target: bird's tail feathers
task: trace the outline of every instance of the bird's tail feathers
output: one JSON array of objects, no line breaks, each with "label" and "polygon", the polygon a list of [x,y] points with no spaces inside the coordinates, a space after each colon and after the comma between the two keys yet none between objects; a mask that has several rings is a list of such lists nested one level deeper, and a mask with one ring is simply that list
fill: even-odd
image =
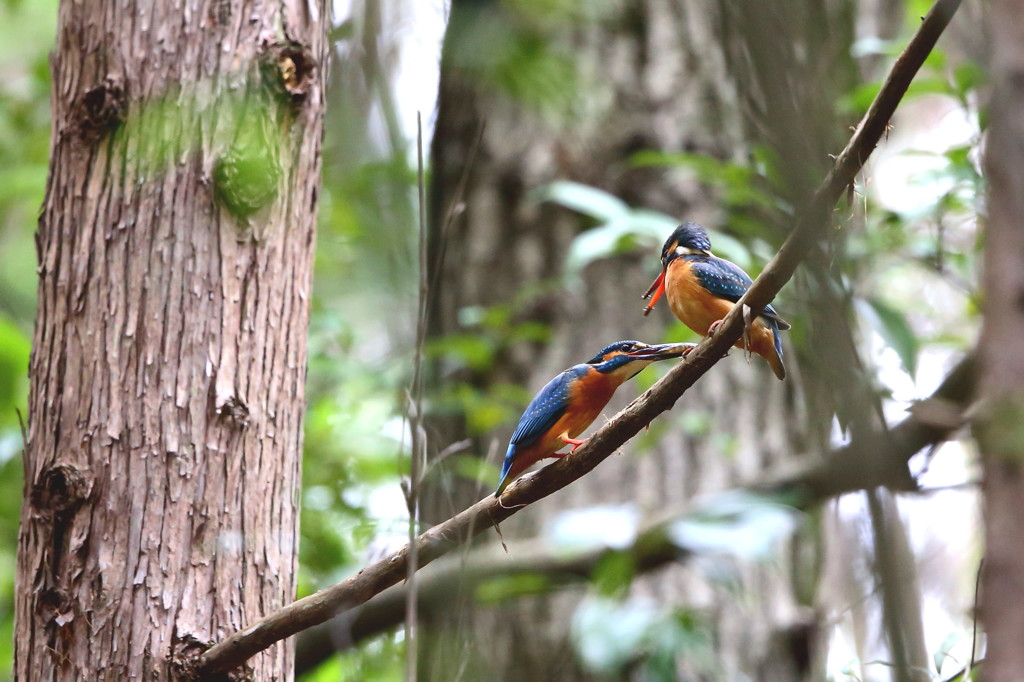
[{"label": "bird's tail feathers", "polygon": [[514,475],[511,473],[515,459],[515,445],[510,443],[506,452],[502,467],[499,483],[494,496],[498,498],[501,494],[514,479]]},{"label": "bird's tail feathers", "polygon": [[775,354],[766,357],[767,360],[777,378],[781,380],[785,379],[786,375],[786,370],[783,361],[783,351],[780,330],[780,325],[774,320],[770,320],[769,326],[770,326],[773,336]]}]

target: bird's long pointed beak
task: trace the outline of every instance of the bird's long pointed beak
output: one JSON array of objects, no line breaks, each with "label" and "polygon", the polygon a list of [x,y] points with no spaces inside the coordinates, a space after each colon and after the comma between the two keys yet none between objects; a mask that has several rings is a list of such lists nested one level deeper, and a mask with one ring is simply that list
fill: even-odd
[{"label": "bird's long pointed beak", "polygon": [[650,298],[650,301],[643,311],[644,316],[648,315],[665,291],[665,272],[662,271],[641,299],[645,300]]},{"label": "bird's long pointed beak", "polygon": [[659,360],[680,357],[690,352],[698,344],[690,343],[671,343],[667,344],[653,345],[642,349],[628,353],[629,357],[638,359],[649,360]]}]

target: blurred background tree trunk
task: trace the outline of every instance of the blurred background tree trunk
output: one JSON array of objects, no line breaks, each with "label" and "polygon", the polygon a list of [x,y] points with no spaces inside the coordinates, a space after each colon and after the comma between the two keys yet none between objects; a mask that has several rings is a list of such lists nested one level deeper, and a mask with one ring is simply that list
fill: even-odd
[{"label": "blurred background tree trunk", "polygon": [[[731,162],[759,155],[782,172],[785,184],[772,190],[786,200],[807,196],[845,139],[832,106],[857,79],[849,53],[856,15],[851,3],[665,3],[637,0],[531,12],[526,6],[454,1],[444,48],[438,118],[432,151],[430,262],[434,266],[430,337],[471,336],[494,353],[495,362],[480,372],[462,357],[444,357],[434,365],[436,387],[465,381],[481,394],[515,394],[519,408],[553,375],[616,339],[681,340],[683,331],[664,307],[645,320],[639,297],[657,272],[661,241],[588,265],[577,288],[565,288],[565,254],[588,221],[539,197],[535,190],[556,179],[568,179],[605,189],[635,207],[652,208],[744,238],[779,243],[788,227],[783,215],[730,216],[715,191],[676,171],[632,166],[630,156],[639,151],[689,152]],[[595,505],[633,505],[644,516],[736,484],[804,452],[820,452],[830,433],[834,387],[802,373],[793,340],[813,332],[804,308],[787,297],[776,305],[797,327],[785,340],[790,378],[780,384],[759,361],[748,365],[738,350],[688,392],[669,415],[582,481],[507,523],[505,535],[535,535],[565,510]],[[728,579],[748,588],[741,599],[692,568],[674,568],[635,581],[630,592],[689,614],[713,648],[711,659],[679,661],[679,674],[686,679],[802,680],[812,668],[819,625],[814,601],[822,548],[812,523],[784,554],[783,566],[728,566]],[[421,668],[424,679],[593,680],[571,654],[569,621],[582,594],[573,592],[493,606],[476,605],[473,594],[461,594],[453,610],[422,625]],[[483,417],[440,397],[435,403],[450,408],[431,419],[433,452],[470,435],[477,453],[498,464],[513,424],[482,428]],[[447,460],[437,465],[425,484],[424,522],[435,524],[490,491],[458,477]],[[609,416],[638,390],[627,385],[608,409]],[[544,322],[544,333],[522,323]]]},{"label": "blurred background tree trunk", "polygon": [[1024,623],[1024,547],[1021,543],[1022,532],[1021,497],[1024,492],[1024,438],[1020,429],[1024,414],[1024,354],[1020,341],[1024,327],[1024,235],[1021,231],[1024,203],[1019,181],[1024,170],[1024,128],[1020,113],[1024,98],[1024,42],[1024,25],[1018,7],[1004,1],[989,3],[989,34],[992,40],[991,57],[992,90],[990,98],[991,130],[986,146],[985,164],[990,181],[988,195],[989,217],[984,280],[986,294],[983,326],[979,347],[982,370],[981,382],[983,414],[976,432],[983,457],[985,545],[980,595],[981,620],[987,639],[981,678],[989,682],[1001,682],[1020,678],[1024,663],[1024,648],[1020,646]]},{"label": "blurred background tree trunk", "polygon": [[[53,134],[46,199],[38,227],[38,311],[33,348],[17,583],[15,676],[22,680],[167,680],[194,653],[294,598],[296,581],[299,468],[302,445],[307,323],[319,179],[327,3],[298,0],[206,3],[111,3],[62,2],[53,65]],[[291,646],[281,643],[251,661],[253,681],[291,679]]]}]

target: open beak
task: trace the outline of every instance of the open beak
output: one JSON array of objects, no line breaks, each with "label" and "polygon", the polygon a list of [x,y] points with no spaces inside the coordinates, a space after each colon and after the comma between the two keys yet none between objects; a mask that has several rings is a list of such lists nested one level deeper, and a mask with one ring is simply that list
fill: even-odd
[{"label": "open beak", "polygon": [[642,298],[644,300],[650,298],[650,301],[643,311],[644,316],[648,315],[665,291],[665,273],[663,269],[654,282],[649,288]]},{"label": "open beak", "polygon": [[671,343],[667,344],[653,345],[628,353],[628,356],[632,358],[652,361],[680,357],[687,354],[697,345],[693,343]]}]

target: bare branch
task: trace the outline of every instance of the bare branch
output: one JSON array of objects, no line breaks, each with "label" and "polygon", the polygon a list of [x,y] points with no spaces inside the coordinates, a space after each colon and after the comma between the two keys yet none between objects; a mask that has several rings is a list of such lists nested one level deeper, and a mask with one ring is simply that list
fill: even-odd
[{"label": "bare branch", "polygon": [[[906,464],[917,452],[942,442],[965,425],[962,417],[974,398],[975,368],[972,356],[958,363],[934,394],[911,409],[908,417],[887,432],[893,435],[886,448],[879,448],[877,438],[855,438],[851,444],[835,449],[822,460],[744,487],[749,492],[771,494],[810,507],[843,493],[886,486],[902,487],[906,478]],[[601,547],[567,555],[565,551],[552,552],[543,542],[525,541],[510,545],[508,554],[484,548],[458,560],[439,562],[420,577],[419,598],[421,609],[447,608],[456,589],[468,589],[494,578],[537,573],[546,576],[551,589],[587,580],[604,557],[612,551],[628,553],[638,573],[654,570],[668,563],[685,561],[690,553],[674,545],[663,531],[665,526],[694,512],[692,505],[673,510],[638,533],[629,547],[612,549]],[[394,585],[358,608],[301,633],[297,646],[297,674],[311,669],[333,654],[400,625],[403,618],[403,605],[409,593],[408,584]],[[939,424],[928,421],[927,411],[917,408],[935,402],[941,403],[949,417]],[[831,481],[828,487],[817,485],[818,481]]]},{"label": "bare branch", "polygon": [[[938,0],[896,63],[875,100],[787,240],[722,324],[714,337],[705,340],[660,381],[596,432],[572,457],[564,457],[534,475],[519,480],[508,489],[500,500],[489,496],[419,536],[414,543],[337,584],[287,606],[207,650],[196,665],[200,675],[231,670],[256,653],[289,636],[357,606],[405,577],[411,550],[416,552],[422,567],[492,525],[511,516],[520,509],[560,489],[589,472],[664,411],[670,409],[682,394],[718,361],[742,334],[742,308],[748,304],[755,315],[772,300],[828,225],[831,210],[878,143],[896,107],[916,73],[959,6],[961,0]],[[824,491],[837,485],[826,478],[808,483]]]}]

